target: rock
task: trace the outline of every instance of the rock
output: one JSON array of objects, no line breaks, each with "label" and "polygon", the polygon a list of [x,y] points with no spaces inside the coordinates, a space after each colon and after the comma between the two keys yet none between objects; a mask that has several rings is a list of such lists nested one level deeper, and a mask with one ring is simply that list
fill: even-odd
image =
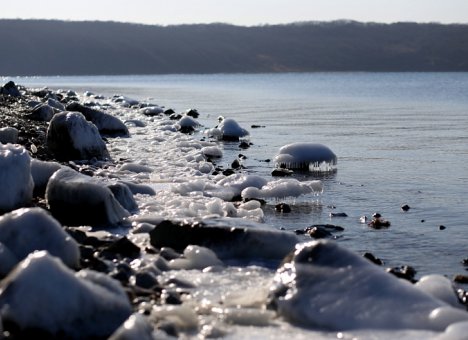
[{"label": "rock", "polygon": [[112,254],[112,258],[114,258],[118,255],[123,258],[127,257],[133,259],[140,255],[140,248],[133,243],[126,237],[122,237],[109,245],[103,251],[103,252]]},{"label": "rock", "polygon": [[387,269],[387,272],[399,278],[407,280],[412,283],[416,282],[415,276],[417,272],[416,271],[413,267],[409,266],[401,266],[399,267],[395,267]]},{"label": "rock", "polygon": [[147,317],[144,316],[138,313],[131,315],[111,336],[108,340],[154,340],[153,333],[153,328]]},{"label": "rock", "polygon": [[440,225],[439,227],[439,231],[440,229],[441,231],[446,229],[447,228],[443,225]]},{"label": "rock", "polygon": [[337,213],[332,212],[328,214],[330,215],[329,216],[333,218],[334,217],[348,217],[348,215],[347,214],[343,212],[339,212]]},{"label": "rock", "polygon": [[48,98],[47,101],[47,105],[58,110],[59,111],[65,111],[65,107],[62,103],[57,100],[53,98]]},{"label": "rock", "polygon": [[53,107],[49,105],[45,104],[40,104],[36,106],[35,106],[31,112],[31,113],[25,116],[27,118],[32,120],[48,122],[52,119],[55,113],[55,111]]},{"label": "rock", "polygon": [[40,196],[42,197],[45,193],[46,187],[49,180],[52,175],[63,166],[56,162],[41,161],[36,159],[32,159],[31,164],[31,173],[34,183],[34,196]]},{"label": "rock", "polygon": [[406,204],[401,206],[401,210],[406,212],[406,211],[410,210],[410,206]]},{"label": "rock", "polygon": [[103,274],[88,270],[83,270],[77,273],[69,269],[58,259],[52,256],[45,251],[39,251],[31,254],[4,279],[1,284],[0,303],[0,312],[2,320],[13,326],[12,331],[20,334],[9,334],[16,338],[22,338],[21,333],[33,330],[47,332],[57,338],[104,338],[110,336],[132,313],[131,305],[125,292],[118,282]]},{"label": "rock", "polygon": [[289,253],[299,241],[296,235],[287,232],[274,230],[250,227],[210,226],[201,223],[189,224],[180,224],[167,221],[163,221],[157,225],[150,233],[151,244],[157,248],[170,247],[181,253],[188,245],[199,245],[213,250],[220,259],[227,259],[231,258],[249,260],[279,260]]},{"label": "rock", "polygon": [[129,216],[128,211],[124,209],[116,199],[112,192],[105,184],[94,178],[88,177],[68,168],[64,168],[54,173],[50,179],[47,186],[45,196],[48,206],[54,217],[66,225],[98,225],[105,226],[114,225],[122,222],[125,217]]},{"label": "rock", "polygon": [[183,116],[177,123],[177,130],[183,133],[193,133],[200,125],[195,119],[190,116]]},{"label": "rock", "polygon": [[117,200],[126,210],[130,212],[134,212],[138,210],[138,206],[133,196],[133,194],[129,187],[126,184],[119,182],[113,183],[107,186],[112,192]]},{"label": "rock", "polygon": [[141,194],[153,196],[157,194],[156,193],[154,189],[147,185],[141,184],[137,184],[132,182],[126,181],[119,181],[119,183],[122,183],[128,187],[134,195],[137,194]]},{"label": "rock", "polygon": [[224,118],[220,123],[215,129],[212,129],[210,133],[214,136],[216,136],[220,139],[226,141],[237,141],[241,138],[247,137],[249,134],[249,132],[240,126],[234,119],[230,118]]},{"label": "rock", "polygon": [[374,256],[372,253],[367,252],[363,254],[363,257],[367,259],[373,263],[380,266],[384,264],[382,260]]},{"label": "rock", "polygon": [[2,127],[4,128],[0,128],[0,143],[4,144],[8,144],[9,143],[13,144],[17,143],[19,131],[16,128],[12,127]]},{"label": "rock", "polygon": [[1,190],[0,201],[0,212],[10,211],[17,208],[26,206],[31,203],[34,185],[34,184],[31,174],[31,159],[28,152],[22,146],[10,144],[0,144],[0,186]]},{"label": "rock", "polygon": [[57,159],[62,161],[73,160],[87,160],[95,157],[98,159],[106,159],[110,157],[105,144],[100,135],[95,125],[87,121],[81,113],[75,112],[63,112],[55,115],[50,122],[47,132],[47,146]]},{"label": "rock", "polygon": [[362,329],[423,329],[437,331],[442,331],[452,323],[468,319],[468,313],[460,309],[451,307],[444,302],[420,290],[416,287],[387,273],[380,267],[376,266],[360,256],[331,241],[320,240],[297,245],[295,252],[286,258],[276,273],[270,292],[268,306],[276,310],[279,316],[296,325],[312,328],[316,330],[339,331]]},{"label": "rock", "polygon": [[199,112],[195,109],[191,109],[187,110],[184,114],[187,116],[189,116],[196,119],[199,117]]},{"label": "rock", "polygon": [[290,176],[294,173],[292,170],[281,168],[277,168],[273,170],[271,174],[274,177],[283,177]]},{"label": "rock", "polygon": [[74,102],[66,106],[67,111],[73,111],[82,113],[87,120],[92,122],[98,129],[101,134],[106,136],[115,137],[119,136],[122,137],[128,137],[129,133],[128,129],[123,122],[119,119],[109,114],[87,107],[80,104],[76,102]]},{"label": "rock", "polygon": [[14,97],[20,97],[21,95],[21,94],[15,83],[12,81],[10,81],[1,87],[0,88],[0,94],[7,95]]},{"label": "rock", "polygon": [[[63,230],[61,225],[47,212],[40,208],[22,208],[9,213],[5,214],[0,217],[0,243],[4,245],[15,256],[16,262],[23,260],[29,254],[37,250],[47,250],[50,254],[59,258],[68,266],[72,268],[77,268],[79,264],[80,254],[78,245],[75,240]],[[4,275],[8,273],[0,273]]]},{"label": "rock", "polygon": [[275,211],[283,213],[290,213],[291,211],[291,209],[289,205],[285,203],[280,203],[275,205]]},{"label": "rock", "polygon": [[466,275],[465,275],[460,274],[456,275],[453,279],[454,282],[464,284],[468,284],[468,276]]},{"label": "rock", "polygon": [[[151,107],[146,107],[141,109],[140,112],[145,115],[148,116],[156,116],[162,113],[165,113],[164,109],[160,108],[162,107],[154,106],[149,106]],[[171,114],[175,112],[170,113]]]},{"label": "rock", "polygon": [[326,146],[321,144],[311,143],[293,143],[281,147],[274,159],[276,168],[281,168],[294,169],[318,172],[331,172],[336,171],[337,158],[333,151]]}]

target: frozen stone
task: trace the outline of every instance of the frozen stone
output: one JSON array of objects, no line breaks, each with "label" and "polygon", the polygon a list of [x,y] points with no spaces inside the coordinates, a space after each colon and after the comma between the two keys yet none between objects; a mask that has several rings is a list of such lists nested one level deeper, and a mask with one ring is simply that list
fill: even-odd
[{"label": "frozen stone", "polygon": [[127,211],[132,212],[137,210],[138,206],[133,196],[133,194],[129,187],[123,183],[117,182],[118,183],[113,183],[106,186],[112,191],[112,192],[117,200]]},{"label": "frozen stone", "polygon": [[122,222],[124,218],[129,216],[128,210],[127,212],[116,199],[111,190],[102,182],[94,178],[83,175],[69,168],[64,168],[54,173],[47,185],[45,198],[53,216],[66,225],[99,225],[103,226],[114,225]]},{"label": "frozen stone", "polygon": [[110,336],[131,314],[132,310],[127,295],[118,282],[103,274],[87,270],[76,273],[66,267],[62,262],[45,251],[39,251],[31,254],[16,267],[1,283],[0,302],[0,313],[2,320],[15,324],[20,330],[43,330],[57,337],[66,338],[102,338]]},{"label": "frozen stone", "polygon": [[239,139],[247,137],[249,134],[249,132],[240,126],[237,121],[231,118],[223,118],[220,123],[216,128],[208,130],[208,134],[214,137],[218,137],[220,139],[228,141],[238,141]]},{"label": "frozen stone", "polygon": [[13,144],[17,143],[19,131],[15,128],[11,127],[2,127],[4,128],[0,128],[0,143],[7,144],[9,143]]},{"label": "frozen stone", "polygon": [[105,144],[100,135],[98,130],[94,124],[88,122],[82,114],[77,112],[62,112],[55,115],[50,122],[47,131],[47,145],[50,150],[58,159],[63,161],[68,160],[86,160],[95,157],[99,159],[105,159],[110,157]]},{"label": "frozen stone", "polygon": [[32,159],[31,164],[31,174],[33,178],[34,184],[34,194],[37,195],[43,196],[48,182],[51,176],[58,170],[62,167],[59,163],[55,162],[43,161],[35,159]]},{"label": "frozen stone", "polygon": [[80,104],[76,102],[74,102],[66,106],[67,111],[73,111],[82,113],[87,120],[92,122],[97,127],[99,131],[102,135],[114,137],[119,136],[126,137],[130,135],[128,129],[123,122],[119,119],[107,113],[96,110]]},{"label": "frozen stone", "polygon": [[184,257],[171,260],[169,263],[169,267],[172,269],[203,269],[207,267],[214,266],[223,266],[223,264],[212,250],[204,247],[194,245],[190,245],[185,248],[183,253]]},{"label": "frozen stone", "polygon": [[28,152],[22,146],[10,144],[0,144],[0,186],[1,190],[0,201],[0,211],[9,211],[30,204],[32,197],[34,185],[33,179],[31,175],[31,159]]},{"label": "frozen stone", "polygon": [[55,111],[53,107],[49,105],[45,104],[40,104],[33,108],[33,109],[30,114],[26,115],[27,118],[32,120],[48,122],[52,119],[55,113]]},{"label": "frozen stone", "polygon": [[324,145],[315,143],[307,143],[293,143],[281,147],[278,153],[274,158],[275,166],[281,168],[305,170],[323,172],[327,172],[336,170],[337,158],[331,149]]},{"label": "frozen stone", "polygon": [[0,217],[0,241],[15,257],[18,262],[26,258],[28,254],[37,250],[47,250],[50,254],[59,258],[68,266],[75,269],[79,264],[80,254],[78,245],[75,240],[63,230],[61,225],[47,212],[43,209],[39,208],[22,208],[9,213],[5,214]]},{"label": "frozen stone", "polygon": [[153,335],[153,328],[148,319],[144,316],[140,314],[132,314],[111,336],[108,340],[154,340]]}]

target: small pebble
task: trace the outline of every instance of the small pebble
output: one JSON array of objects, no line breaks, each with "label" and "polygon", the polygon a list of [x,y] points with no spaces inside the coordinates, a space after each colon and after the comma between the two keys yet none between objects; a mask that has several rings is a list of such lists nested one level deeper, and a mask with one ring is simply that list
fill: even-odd
[{"label": "small pebble", "polygon": [[443,225],[440,225],[439,228],[439,230],[444,230],[447,228]]},{"label": "small pebble", "polygon": [[401,205],[401,209],[406,212],[406,211],[410,210],[410,206],[406,204],[402,206]]}]

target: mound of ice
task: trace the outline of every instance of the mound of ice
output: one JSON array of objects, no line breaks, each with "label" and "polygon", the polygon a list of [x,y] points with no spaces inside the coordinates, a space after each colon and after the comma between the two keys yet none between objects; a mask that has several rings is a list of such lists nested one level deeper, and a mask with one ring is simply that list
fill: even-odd
[{"label": "mound of ice", "polygon": [[124,163],[124,164],[120,166],[118,170],[121,171],[128,171],[136,173],[150,173],[154,170],[153,169],[147,166],[141,164],[133,163]]},{"label": "mound of ice", "polygon": [[0,199],[0,211],[9,211],[29,204],[32,199],[34,184],[31,174],[31,159],[27,151],[22,146],[10,144],[0,144],[0,186],[1,190]]},{"label": "mound of ice", "polygon": [[272,181],[261,187],[260,189],[256,187],[249,187],[243,190],[241,194],[242,198],[247,199],[251,199],[255,198],[260,199],[268,199],[275,198],[280,199],[290,197],[297,197],[308,194],[318,194],[323,192],[323,186],[322,182],[318,180],[308,181],[304,181],[302,182],[295,179],[279,179],[281,180]]},{"label": "mound of ice", "polygon": [[111,115],[88,107],[80,104],[76,102],[74,102],[66,106],[68,111],[73,111],[82,113],[87,120],[92,122],[98,129],[101,134],[104,135],[113,137],[117,136],[121,136],[125,137],[129,136],[129,131],[125,124],[119,119]]},{"label": "mound of ice", "polygon": [[77,112],[62,112],[55,115],[50,122],[47,131],[47,145],[50,150],[59,160],[86,160],[95,157],[99,159],[109,158],[109,154],[96,126],[90,122],[88,122],[82,114]]},{"label": "mound of ice", "polygon": [[190,116],[185,115],[187,116],[183,116],[177,123],[177,126],[178,130],[184,133],[189,133],[195,131],[200,125],[200,123]]},{"label": "mound of ice", "polygon": [[337,158],[335,154],[325,145],[313,143],[293,143],[281,147],[278,154],[274,157],[275,166],[278,167],[290,169],[296,169],[307,170],[317,172],[328,172],[336,170]]},{"label": "mound of ice", "polygon": [[[30,253],[36,250],[46,250],[52,255],[60,258],[69,267],[75,268],[79,265],[80,254],[78,244],[63,230],[61,225],[43,209],[39,208],[22,208],[1,216],[0,219],[0,242],[15,256],[16,262],[23,260]],[[0,274],[8,274],[4,272]]]},{"label": "mound of ice", "polygon": [[357,329],[423,329],[437,331],[443,331],[446,327],[455,322],[468,320],[468,312],[455,308],[423,292],[408,282],[394,277],[362,257],[329,241],[316,241],[298,245],[292,257],[278,269],[270,293],[270,307],[276,309],[278,314],[294,324],[310,327],[337,331]]},{"label": "mound of ice", "polygon": [[9,143],[14,144],[17,142],[19,132],[16,128],[10,127],[2,127],[4,128],[0,128],[0,143],[7,144]]},{"label": "mound of ice", "polygon": [[119,182],[113,183],[106,185],[112,192],[114,196],[117,200],[127,211],[132,212],[137,210],[138,206],[135,200],[132,192],[126,184]]},{"label": "mound of ice", "polygon": [[433,275],[427,275],[423,277],[414,285],[423,291],[448,304],[455,307],[460,307],[460,304],[456,295],[455,294],[455,289],[451,281],[445,277],[441,275],[431,274]]},{"label": "mound of ice", "polygon": [[54,173],[48,183],[45,196],[49,208],[55,218],[67,225],[116,225],[129,215],[128,211],[124,209],[114,196],[111,190],[103,183],[94,178],[83,175],[69,168],[64,168]]},{"label": "mound of ice", "polygon": [[39,329],[64,338],[87,338],[108,337],[130,316],[132,311],[130,303],[125,292],[118,282],[103,274],[86,270],[75,273],[69,269],[58,259],[49,255],[45,250],[31,254],[6,277],[1,283],[0,302],[0,313],[2,320],[14,323],[21,329]]},{"label": "mound of ice", "polygon": [[237,121],[231,118],[224,118],[216,128],[210,129],[207,132],[208,135],[224,140],[229,141],[237,141],[240,139],[248,136],[249,132],[240,126]]},{"label": "mound of ice", "polygon": [[183,254],[183,258],[172,259],[169,263],[169,267],[172,269],[203,269],[207,267],[214,266],[222,266],[223,264],[212,250],[204,247],[194,245],[190,245],[185,248]]},{"label": "mound of ice", "polygon": [[34,194],[42,196],[45,192],[46,187],[49,180],[52,175],[63,166],[56,162],[41,161],[36,159],[32,159],[31,164],[31,173],[34,183]]},{"label": "mound of ice", "polygon": [[140,314],[132,314],[111,336],[108,340],[130,340],[134,339],[143,340],[153,340],[157,338],[153,336],[153,328],[148,319],[144,316]]},{"label": "mound of ice", "polygon": [[141,113],[147,116],[153,116],[158,115],[164,113],[164,109],[158,106],[150,106],[140,109],[140,113]]},{"label": "mound of ice", "polygon": [[209,158],[221,158],[223,155],[223,153],[221,149],[217,146],[206,146],[202,148],[201,151],[203,155]]},{"label": "mound of ice", "polygon": [[256,175],[234,174],[223,178],[217,182],[215,187],[206,191],[209,195],[221,198],[227,201],[229,201],[236,197],[240,197],[243,190],[250,187],[255,188],[261,188],[266,185],[267,185],[268,181],[264,178],[260,176]]}]

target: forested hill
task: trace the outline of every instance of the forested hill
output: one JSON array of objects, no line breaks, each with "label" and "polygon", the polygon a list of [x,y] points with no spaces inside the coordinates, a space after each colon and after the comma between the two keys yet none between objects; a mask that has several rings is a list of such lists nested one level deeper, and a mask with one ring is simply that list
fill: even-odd
[{"label": "forested hill", "polygon": [[242,27],[223,24],[164,26],[155,26],[110,22],[73,22],[38,20],[0,20],[0,75],[93,75],[179,73],[290,72],[313,71],[468,71],[468,25],[417,24],[413,23],[380,24],[339,21],[327,23],[303,23],[249,27]]}]

